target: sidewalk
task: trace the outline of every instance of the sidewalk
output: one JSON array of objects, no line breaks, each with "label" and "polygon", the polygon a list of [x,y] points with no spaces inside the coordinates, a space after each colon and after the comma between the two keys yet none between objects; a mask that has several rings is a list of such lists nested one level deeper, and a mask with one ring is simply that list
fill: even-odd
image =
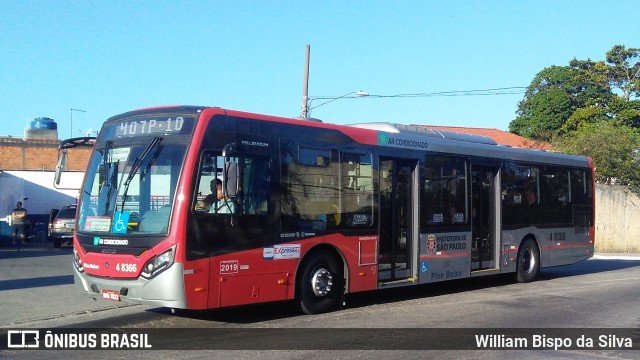
[{"label": "sidewalk", "polygon": [[620,260],[640,260],[640,253],[608,253],[598,252],[594,254],[593,259],[599,259]]}]

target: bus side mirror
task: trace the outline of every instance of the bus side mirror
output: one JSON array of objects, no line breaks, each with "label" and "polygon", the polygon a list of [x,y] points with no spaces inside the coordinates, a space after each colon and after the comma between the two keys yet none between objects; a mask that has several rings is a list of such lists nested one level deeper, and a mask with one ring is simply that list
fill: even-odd
[{"label": "bus side mirror", "polygon": [[66,150],[62,150],[57,163],[55,171],[54,181],[54,185],[56,188],[59,186],[63,169],[66,162],[67,151]]},{"label": "bus side mirror", "polygon": [[60,182],[63,170],[66,165],[67,161],[67,150],[78,147],[93,147],[96,137],[81,137],[77,138],[73,138],[60,141],[58,148],[59,158],[56,167],[54,178],[54,187],[60,189],[74,190],[78,190],[78,188],[63,188],[59,187]]},{"label": "bus side mirror", "polygon": [[224,181],[225,186],[224,190],[225,194],[224,195],[234,199],[237,195],[237,185],[238,187],[237,176],[238,172],[237,169],[238,165],[236,162],[225,162]]},{"label": "bus side mirror", "polygon": [[237,153],[237,148],[236,144],[232,143],[228,143],[230,144],[225,145],[222,150],[222,156],[226,158],[232,156],[236,153]]}]

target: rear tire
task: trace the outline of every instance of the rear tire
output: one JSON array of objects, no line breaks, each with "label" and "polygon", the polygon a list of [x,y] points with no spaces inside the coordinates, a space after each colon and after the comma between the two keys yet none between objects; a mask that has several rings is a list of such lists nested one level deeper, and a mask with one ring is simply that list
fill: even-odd
[{"label": "rear tire", "polygon": [[311,254],[302,266],[301,274],[297,283],[299,305],[302,311],[307,314],[317,314],[327,312],[336,308],[342,299],[344,292],[344,279],[342,262],[333,255],[327,251],[320,251]]},{"label": "rear tire", "polygon": [[61,248],[61,239],[56,237],[54,237],[52,241],[53,245],[53,248]]},{"label": "rear tire", "polygon": [[540,252],[536,243],[532,238],[527,238],[522,244],[518,252],[516,276],[516,280],[521,283],[526,283],[535,281],[539,273],[540,267]]}]

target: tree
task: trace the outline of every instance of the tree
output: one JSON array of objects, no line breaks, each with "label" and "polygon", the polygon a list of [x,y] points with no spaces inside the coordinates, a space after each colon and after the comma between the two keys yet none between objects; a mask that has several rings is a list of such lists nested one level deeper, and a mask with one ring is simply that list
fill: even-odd
[{"label": "tree", "polygon": [[636,193],[640,193],[640,133],[637,129],[624,125],[620,125],[607,121],[598,121],[594,123],[581,126],[577,130],[557,139],[554,143],[554,147],[561,152],[591,157],[596,168],[596,180],[605,183],[618,183],[630,186]]},{"label": "tree", "polygon": [[558,151],[591,157],[596,167],[596,180],[605,183],[617,183],[629,185],[632,190],[640,194],[640,48],[626,48],[622,45],[615,45],[606,54],[606,60],[598,61],[572,59],[567,66],[552,66],[539,72],[529,86],[522,101],[518,104],[517,117],[509,125],[509,131],[529,138],[551,142]]},{"label": "tree", "polygon": [[606,53],[606,60],[610,65],[608,72],[610,82],[612,87],[616,88],[622,91],[622,96],[625,100],[629,101],[632,97],[636,98],[640,96],[640,49],[636,48],[625,49],[624,45],[616,45]]},{"label": "tree", "polygon": [[597,105],[601,106],[608,103],[614,96],[609,87],[608,78],[601,75],[602,63],[595,63],[590,60],[580,61],[574,59],[569,66],[553,66],[544,69],[535,77],[525,93],[524,99],[519,103],[517,113],[518,117],[509,124],[509,131],[522,136],[543,141],[549,141],[558,134],[576,110],[584,107]]},{"label": "tree", "polygon": [[575,131],[582,123],[593,124],[597,121],[615,121],[621,124],[636,127],[640,126],[640,88],[640,48],[627,48],[622,45],[615,45],[607,52],[605,61],[579,60],[575,58],[569,62],[569,66],[552,66],[544,69],[533,79],[516,111],[517,117],[509,125],[509,130],[522,136],[538,140],[548,141],[557,135],[562,135],[569,131]]},{"label": "tree", "polygon": [[575,76],[572,69],[568,67],[552,66],[541,71],[536,76],[525,92],[525,97],[519,104],[517,112],[518,117],[509,124],[509,130],[514,133],[532,139],[547,141],[553,137],[555,130],[559,129],[576,108],[572,105],[571,92],[571,83]]},{"label": "tree", "polygon": [[621,125],[629,126],[635,128],[640,128],[640,100],[632,100],[626,101],[619,97],[615,101],[611,103],[609,107],[610,111],[611,118],[616,124]]},{"label": "tree", "polygon": [[587,107],[576,109],[572,115],[566,121],[558,132],[559,135],[563,135],[578,130],[581,126],[592,125],[596,124],[600,122],[605,122],[609,120],[609,117],[605,108],[597,105],[592,105]]},{"label": "tree", "polygon": [[614,100],[616,97],[611,90],[610,82],[610,78],[608,74],[609,68],[603,61],[595,62],[591,60],[578,60],[574,58],[569,64],[574,71],[575,77],[573,80],[574,84],[574,96],[577,98],[576,103],[579,109],[581,107],[596,106],[603,107],[608,105],[610,101]]}]

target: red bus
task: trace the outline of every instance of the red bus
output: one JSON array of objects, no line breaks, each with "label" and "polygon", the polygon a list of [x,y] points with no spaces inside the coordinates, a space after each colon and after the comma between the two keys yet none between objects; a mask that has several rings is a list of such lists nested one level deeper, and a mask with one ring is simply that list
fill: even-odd
[{"label": "red bus", "polygon": [[[91,297],[174,308],[207,309],[272,301],[295,300],[306,314],[329,311],[344,303],[345,294],[511,272],[519,282],[534,281],[541,268],[574,263],[592,257],[594,250],[594,167],[590,158],[500,146],[489,138],[388,123],[369,123],[346,126],[301,119],[275,117],[209,107],[181,106],[144,109],[115,116],[105,122],[95,141],[80,195],[74,243],[74,280],[79,290]],[[88,139],[71,139],[60,144],[62,149],[80,145]]]}]

